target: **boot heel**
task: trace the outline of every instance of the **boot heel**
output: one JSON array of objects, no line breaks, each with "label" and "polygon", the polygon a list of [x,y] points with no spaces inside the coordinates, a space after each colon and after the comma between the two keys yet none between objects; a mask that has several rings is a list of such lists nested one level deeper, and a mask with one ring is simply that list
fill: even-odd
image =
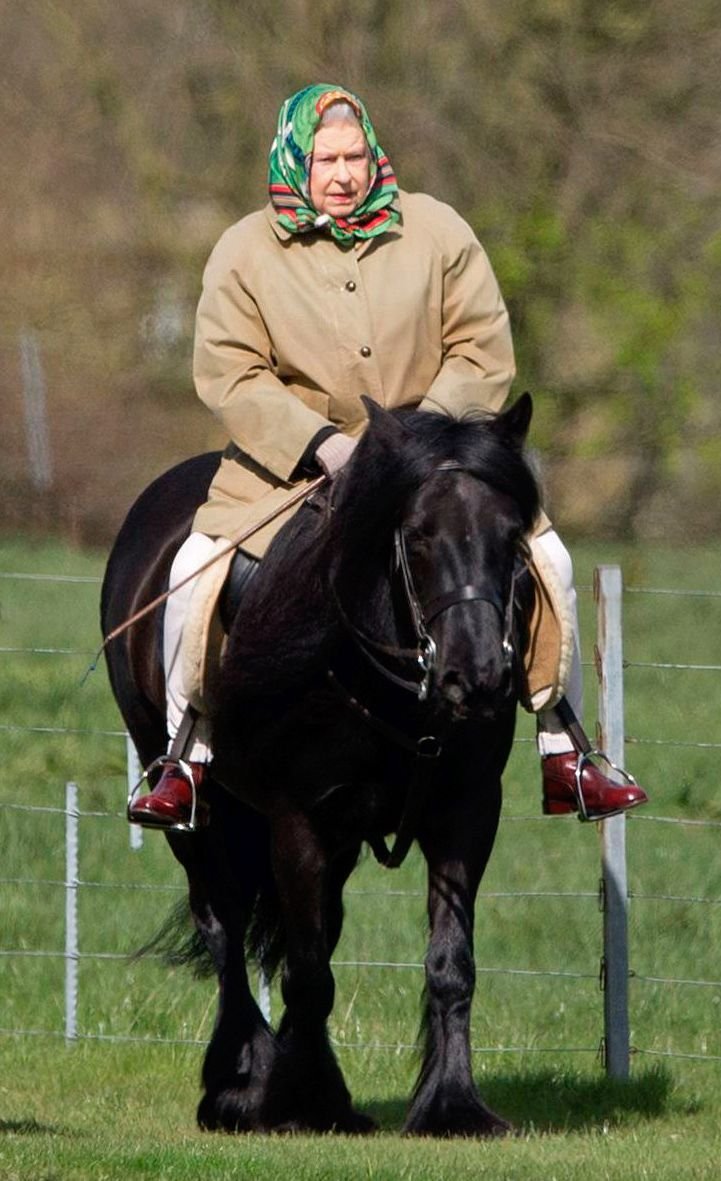
[{"label": "boot heel", "polygon": [[544,799],[542,807],[543,814],[548,815],[561,815],[575,812],[578,809],[574,803],[555,800]]}]

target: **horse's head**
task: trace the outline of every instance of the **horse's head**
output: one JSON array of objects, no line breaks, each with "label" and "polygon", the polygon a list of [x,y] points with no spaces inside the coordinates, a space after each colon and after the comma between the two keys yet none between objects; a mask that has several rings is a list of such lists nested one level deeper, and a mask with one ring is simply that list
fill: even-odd
[{"label": "horse's head", "polygon": [[[382,472],[385,454],[387,485],[386,513],[394,516],[394,564],[390,582],[397,637],[402,648],[417,646],[428,671],[421,688],[434,712],[455,720],[474,714],[487,717],[512,706],[517,696],[518,646],[514,615],[514,570],[539,507],[538,488],[522,452],[532,412],[531,396],[523,395],[506,413],[457,421],[441,415],[421,414],[397,417],[371,407],[368,445],[358,456],[359,463],[376,463]],[[408,480],[403,490],[398,466]]]}]

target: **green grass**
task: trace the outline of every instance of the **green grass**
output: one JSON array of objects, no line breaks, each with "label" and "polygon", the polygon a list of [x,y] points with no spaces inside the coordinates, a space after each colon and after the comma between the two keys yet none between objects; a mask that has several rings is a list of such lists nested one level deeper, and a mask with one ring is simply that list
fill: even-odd
[{"label": "green grass", "polygon": [[[596,900],[600,863],[597,830],[570,820],[541,820],[532,719],[523,716],[506,779],[504,817],[479,904],[476,938],[479,973],[472,1034],[478,1083],[490,1104],[514,1121],[520,1136],[499,1144],[410,1142],[397,1136],[418,1063],[414,1052],[423,971],[416,967],[358,967],[357,961],[421,963],[425,937],[423,866],[415,855],[392,876],[366,858],[349,884],[346,928],[336,958],[337,997],[331,1028],[354,1097],[379,1120],[383,1132],[370,1141],[317,1137],[213,1137],[193,1128],[203,1047],[213,1024],[214,986],[151,960],[131,963],[125,956],[156,931],[183,881],[160,834],[146,834],[142,850],[131,851],[122,814],[126,789],[125,744],[102,666],[80,685],[99,639],[96,583],[0,580],[0,646],[70,648],[70,655],[0,653],[3,774],[0,783],[2,949],[62,950],[65,897],[55,884],[66,872],[63,815],[6,807],[62,808],[66,781],[77,781],[80,797],[80,903],[79,1030],[83,1038],[68,1048],[62,1037],[64,1012],[62,959],[0,956],[1,1028],[49,1033],[0,1036],[0,1179],[162,1177],[425,1178],[576,1178],[588,1170],[605,1179],[716,1177],[721,1117],[721,986],[651,981],[721,981],[721,870],[717,827],[669,824],[668,820],[721,820],[716,771],[720,752],[687,744],[720,742],[720,673],[638,668],[648,662],[721,664],[721,600],[629,593],[624,599],[628,765],[653,794],[651,806],[628,820],[632,1044],[637,1048],[628,1084],[608,1082],[596,1057],[603,1030],[603,999],[597,986],[603,927]],[[575,550],[578,585],[589,587],[596,562],[619,561],[630,586],[716,590],[718,560],[714,550],[670,551],[595,547]],[[103,558],[61,546],[0,542],[0,571],[98,576]],[[595,679],[591,663],[594,624],[591,594],[581,591],[588,722],[595,716]],[[157,1037],[187,1044],[156,1044]]]}]

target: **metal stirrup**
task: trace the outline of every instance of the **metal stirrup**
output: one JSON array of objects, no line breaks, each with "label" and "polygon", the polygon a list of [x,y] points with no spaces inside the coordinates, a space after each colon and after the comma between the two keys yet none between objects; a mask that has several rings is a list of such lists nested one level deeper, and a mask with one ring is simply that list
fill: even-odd
[{"label": "metal stirrup", "polygon": [[[128,795],[126,812],[129,823],[137,824],[142,827],[162,829],[166,831],[196,832],[197,791],[192,768],[184,759],[179,759],[166,754],[159,757],[152,761]],[[141,822],[131,816],[131,809],[143,786],[147,785],[152,793],[153,789],[150,784],[150,777],[156,770],[164,768],[169,762],[176,766],[190,787],[191,793],[191,813],[188,821],[167,823],[157,820],[150,815]]]},{"label": "metal stirrup", "polygon": [[[186,757],[194,738],[196,724],[199,717],[199,711],[189,703],[186,707],[175,737],[168,753],[160,756],[151,762],[129,794],[127,802],[127,820],[131,823],[150,828],[158,828],[167,831],[194,832],[196,828],[197,790],[191,766]],[[175,764],[189,785],[191,792],[191,815],[187,822],[164,823],[156,820],[151,816],[141,822],[131,818],[130,811],[143,785],[147,784],[152,793],[149,777],[157,770],[163,768],[169,763]]]},{"label": "metal stirrup", "polygon": [[604,751],[593,748],[580,722],[565,695],[553,707],[573,744],[578,756],[575,772],[575,790],[578,806],[578,819],[582,822],[593,822],[610,818],[625,812],[626,808],[619,808],[597,815],[589,814],[586,804],[582,784],[582,775],[585,765],[595,758],[601,759],[609,768],[624,780],[627,785],[638,786],[632,775],[612,762]]},{"label": "metal stirrup", "polygon": [[607,819],[624,813],[627,808],[621,807],[597,815],[589,814],[586,804],[582,784],[582,775],[584,767],[588,763],[592,765],[591,759],[595,758],[603,760],[607,766],[630,786],[637,786],[636,781],[632,775],[612,762],[610,758],[603,751],[596,749],[589,749],[588,751],[580,752],[575,771],[575,792],[578,804],[578,819],[582,822],[594,822]]}]

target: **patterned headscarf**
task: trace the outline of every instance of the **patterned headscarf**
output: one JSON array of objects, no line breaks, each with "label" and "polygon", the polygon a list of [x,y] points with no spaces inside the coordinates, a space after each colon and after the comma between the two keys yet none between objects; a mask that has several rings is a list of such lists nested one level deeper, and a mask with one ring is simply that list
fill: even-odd
[{"label": "patterned headscarf", "polygon": [[[293,234],[326,228],[339,242],[349,242],[356,238],[365,239],[381,234],[399,220],[398,209],[393,205],[398,193],[397,182],[390,163],[378,144],[373,126],[362,102],[350,92],[340,87],[318,83],[301,90],[286,101],[280,109],[276,136],[271,146],[269,157],[269,188],[271,200],[278,214],[278,222]],[[370,150],[370,184],[364,199],[349,217],[333,217],[316,211],[310,202],[309,179],[314,137],[324,111],[335,102],[347,102],[356,112]]]}]

